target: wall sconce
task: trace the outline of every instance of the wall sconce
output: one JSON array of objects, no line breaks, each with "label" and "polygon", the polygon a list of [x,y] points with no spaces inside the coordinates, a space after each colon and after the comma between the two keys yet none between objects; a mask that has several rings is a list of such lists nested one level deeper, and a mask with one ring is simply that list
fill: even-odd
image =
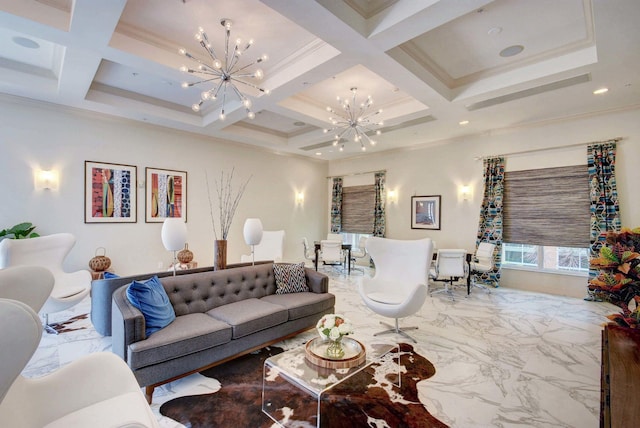
[{"label": "wall sconce", "polygon": [[302,192],[296,192],[295,199],[296,205],[303,205],[304,203],[304,193]]},{"label": "wall sconce", "polygon": [[396,190],[389,190],[387,193],[387,200],[389,204],[393,204],[397,203],[398,196]]},{"label": "wall sconce", "polygon": [[471,197],[471,187],[467,185],[462,185],[464,186],[460,186],[460,194],[463,200],[469,200]]},{"label": "wall sconce", "polygon": [[59,180],[59,175],[57,171],[49,170],[36,170],[35,175],[35,188],[38,190],[42,190],[46,189],[53,190],[58,190]]}]

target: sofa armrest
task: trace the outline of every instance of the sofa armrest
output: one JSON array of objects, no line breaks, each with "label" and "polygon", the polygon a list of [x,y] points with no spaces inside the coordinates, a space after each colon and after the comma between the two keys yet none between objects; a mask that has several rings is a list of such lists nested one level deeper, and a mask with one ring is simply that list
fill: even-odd
[{"label": "sofa armrest", "polygon": [[328,276],[320,272],[318,272],[313,269],[305,267],[305,274],[308,286],[311,292],[318,293],[328,293]]},{"label": "sofa armrest", "polygon": [[112,318],[111,322],[112,338],[112,351],[126,362],[128,359],[128,348],[130,344],[146,339],[145,330],[145,320],[143,314],[129,302],[126,296],[126,291],[127,287],[121,287],[113,293],[112,300]]}]

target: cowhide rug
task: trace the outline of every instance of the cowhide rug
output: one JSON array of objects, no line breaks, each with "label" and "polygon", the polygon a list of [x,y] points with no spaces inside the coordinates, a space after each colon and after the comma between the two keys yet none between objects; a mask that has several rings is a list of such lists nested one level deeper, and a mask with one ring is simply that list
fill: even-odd
[{"label": "cowhide rug", "polygon": [[[428,360],[414,351],[411,345],[401,343],[401,388],[392,385],[397,379],[384,379],[385,374],[375,373],[380,364],[374,364],[324,394],[321,406],[321,426],[335,428],[373,427],[377,428],[392,427],[446,427],[446,425],[432,416],[420,402],[418,396],[417,383],[434,375],[436,370]],[[276,347],[269,347],[200,373],[205,376],[217,379],[222,386],[217,393],[176,398],[163,404],[160,409],[160,413],[191,428],[218,427],[272,427],[274,422],[262,412],[262,384],[264,359],[284,351]],[[300,427],[316,427],[316,408],[299,408],[298,403],[309,402],[308,395],[284,381],[276,387],[286,406],[295,409],[290,419],[290,425]]]}]

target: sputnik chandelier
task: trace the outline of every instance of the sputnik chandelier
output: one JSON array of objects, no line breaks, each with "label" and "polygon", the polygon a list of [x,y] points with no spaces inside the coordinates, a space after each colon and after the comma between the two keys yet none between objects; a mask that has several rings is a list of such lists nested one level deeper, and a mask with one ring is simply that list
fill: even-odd
[{"label": "sputnik chandelier", "polygon": [[267,54],[263,55],[248,65],[240,66],[239,61],[241,57],[253,44],[253,39],[247,42],[237,39],[234,46],[230,46],[230,30],[233,24],[231,20],[224,18],[220,22],[226,31],[224,53],[223,57],[218,56],[213,48],[205,31],[200,27],[194,37],[206,52],[211,62],[210,64],[195,57],[183,48],[178,52],[199,64],[195,69],[184,66],[180,67],[181,71],[201,76],[202,80],[195,82],[183,82],[181,87],[186,88],[202,84],[213,83],[212,87],[203,91],[199,102],[192,105],[192,109],[198,113],[206,100],[215,100],[221,96],[222,100],[221,112],[219,116],[221,120],[225,119],[225,106],[228,91],[234,93],[242,103],[250,119],[255,118],[255,113],[251,110],[252,102],[245,94],[238,89],[237,84],[241,84],[256,89],[262,93],[269,94],[269,90],[264,89],[250,82],[243,80],[245,78],[253,78],[259,80],[263,79],[263,72],[260,68],[252,72],[246,71],[249,67],[267,60]]},{"label": "sputnik chandelier", "polygon": [[[338,113],[329,106],[326,110],[337,117],[330,116],[328,120],[332,123],[333,127],[328,129],[324,129],[324,133],[335,132],[334,137],[333,146],[340,146],[339,151],[344,151],[344,142],[351,139],[355,142],[360,143],[362,152],[367,150],[363,140],[368,141],[371,146],[375,145],[376,141],[371,139],[367,133],[374,133],[374,127],[383,125],[383,121],[373,122],[372,118],[382,112],[382,109],[372,112],[368,112],[373,103],[372,97],[369,95],[366,100],[358,106],[356,102],[357,88],[354,87],[349,90],[352,92],[351,102],[348,97],[342,100],[338,95],[337,100],[341,102],[341,106],[344,113]],[[381,130],[375,130],[375,135],[381,135]]]}]

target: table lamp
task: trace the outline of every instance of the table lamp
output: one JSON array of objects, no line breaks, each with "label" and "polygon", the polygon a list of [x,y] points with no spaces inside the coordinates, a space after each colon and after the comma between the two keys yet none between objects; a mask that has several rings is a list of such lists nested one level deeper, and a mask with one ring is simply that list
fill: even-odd
[{"label": "table lamp", "polygon": [[260,219],[256,218],[249,218],[245,221],[243,233],[246,244],[251,246],[252,260],[252,265],[255,265],[255,245],[260,244],[263,234],[263,227]]},{"label": "table lamp", "polygon": [[161,234],[162,242],[167,251],[173,251],[174,260],[173,265],[173,275],[175,276],[176,272],[177,256],[177,251],[181,250],[185,245],[187,238],[187,229],[186,224],[182,218],[167,218],[163,224]]}]

